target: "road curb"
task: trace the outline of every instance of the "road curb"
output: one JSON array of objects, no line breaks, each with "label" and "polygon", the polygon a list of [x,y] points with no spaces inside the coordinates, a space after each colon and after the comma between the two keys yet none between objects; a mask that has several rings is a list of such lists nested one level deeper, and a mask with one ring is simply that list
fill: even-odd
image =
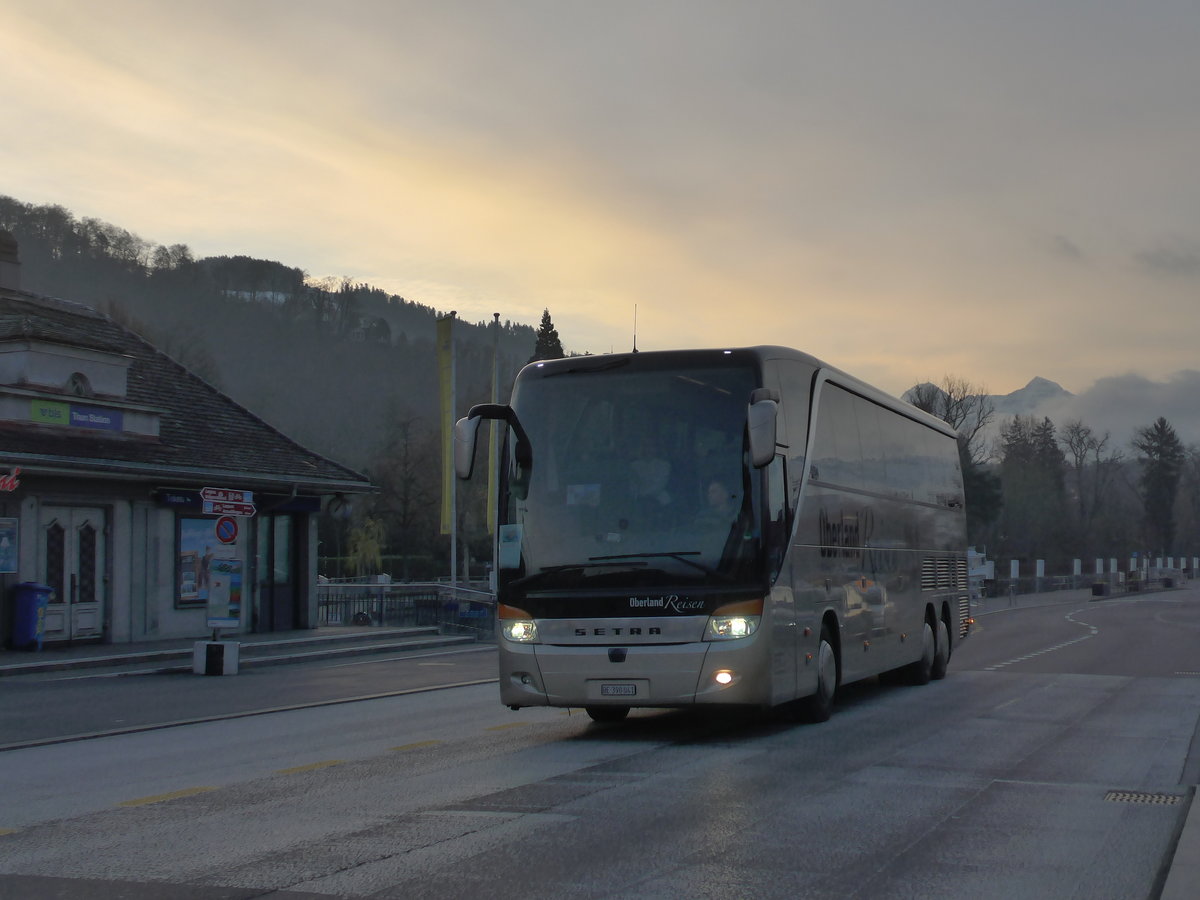
[{"label": "road curb", "polygon": [[1169,866],[1167,878],[1158,900],[1194,900],[1200,893],[1200,814],[1194,802],[1195,790],[1193,787],[1189,801],[1189,811]]}]

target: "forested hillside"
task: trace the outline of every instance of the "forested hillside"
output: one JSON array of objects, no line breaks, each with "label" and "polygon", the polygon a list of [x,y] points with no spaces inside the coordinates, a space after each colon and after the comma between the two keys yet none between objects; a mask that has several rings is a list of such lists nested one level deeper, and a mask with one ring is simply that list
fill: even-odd
[{"label": "forested hillside", "polygon": [[[314,282],[301,268],[243,256],[194,258],[186,245],[158,245],[114,225],[91,218],[78,219],[62,206],[37,206],[0,195],[0,227],[11,231],[19,242],[23,289],[85,303],[116,317],[289,436],[327,456],[360,469],[370,467],[387,443],[395,422],[435,424],[436,418],[435,319],[443,312],[350,280]],[[489,398],[493,335],[492,323],[462,323],[456,328],[459,396],[463,408]],[[499,364],[502,393],[535,350],[534,328],[506,321],[500,324]]]}]

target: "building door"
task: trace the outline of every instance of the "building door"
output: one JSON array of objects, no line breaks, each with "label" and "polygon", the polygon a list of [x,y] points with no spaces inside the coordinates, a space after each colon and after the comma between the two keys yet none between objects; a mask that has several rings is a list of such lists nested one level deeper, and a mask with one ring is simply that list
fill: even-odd
[{"label": "building door", "polygon": [[257,568],[259,583],[259,596],[260,610],[258,631],[284,631],[301,627],[297,608],[298,598],[297,582],[298,562],[296,550],[294,518],[287,514],[257,516],[258,530],[257,543],[258,551]]},{"label": "building door", "polygon": [[40,567],[46,584],[54,590],[54,598],[46,611],[45,641],[61,641],[102,638],[107,598],[106,561],[106,512],[102,508],[46,506],[41,510]]}]

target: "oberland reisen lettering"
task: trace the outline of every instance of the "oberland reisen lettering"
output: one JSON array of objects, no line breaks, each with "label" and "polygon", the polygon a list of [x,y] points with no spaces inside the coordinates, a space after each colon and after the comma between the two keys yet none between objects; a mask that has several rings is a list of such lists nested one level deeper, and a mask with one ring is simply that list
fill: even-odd
[{"label": "oberland reisen lettering", "polygon": [[678,613],[697,611],[702,611],[705,606],[704,600],[693,600],[681,598],[677,595],[669,595],[656,597],[629,597],[629,608],[656,608],[668,610]]}]

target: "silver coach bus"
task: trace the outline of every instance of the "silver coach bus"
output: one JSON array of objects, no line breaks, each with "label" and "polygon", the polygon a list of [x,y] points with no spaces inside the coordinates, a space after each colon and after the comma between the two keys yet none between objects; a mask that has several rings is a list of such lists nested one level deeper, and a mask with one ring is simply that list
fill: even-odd
[{"label": "silver coach bus", "polygon": [[970,630],[963,489],[955,432],[936,419],[800,352],[774,346],[743,349],[653,352],[572,358],[529,364],[517,376],[510,404],[477,405],[455,428],[455,461],[459,477],[471,477],[479,421],[498,418],[509,425],[500,470],[496,557],[501,700],[514,709],[529,706],[583,707],[595,721],[619,720],[633,707],[681,707],[718,704],[792,708],[810,720],[828,719],[839,685],[894,671],[919,684],[944,675],[955,642]]}]

